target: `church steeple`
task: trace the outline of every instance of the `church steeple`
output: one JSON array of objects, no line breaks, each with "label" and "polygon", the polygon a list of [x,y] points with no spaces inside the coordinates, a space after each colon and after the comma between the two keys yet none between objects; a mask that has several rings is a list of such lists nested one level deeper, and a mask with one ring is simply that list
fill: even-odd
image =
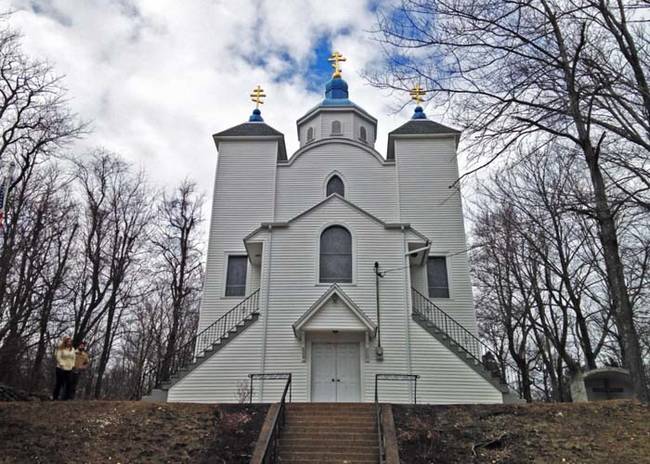
[{"label": "church steeple", "polygon": [[349,99],[348,85],[342,77],[341,63],[348,60],[340,52],[334,51],[328,59],[334,69],[330,80],[326,83],[325,92],[325,98],[297,121],[298,137],[302,147],[326,138],[346,139],[373,147],[376,138],[377,120]]},{"label": "church steeple", "polygon": [[453,137],[458,145],[461,132],[428,119],[423,109],[420,105],[427,91],[422,89],[418,83],[409,93],[412,99],[416,104],[413,115],[410,120],[388,134],[387,160],[395,160],[395,140],[411,136],[416,135],[420,138],[425,138],[429,136],[433,138],[438,138],[441,136],[446,136]]},{"label": "church steeple", "polygon": [[276,145],[277,162],[287,162],[286,148],[283,134],[266,124],[262,118],[259,106],[264,103],[263,99],[266,95],[260,85],[259,85],[251,91],[250,97],[256,106],[249,117],[248,121],[212,135],[218,150],[221,152],[220,147],[221,142],[246,143],[248,136],[257,140],[266,140]]}]

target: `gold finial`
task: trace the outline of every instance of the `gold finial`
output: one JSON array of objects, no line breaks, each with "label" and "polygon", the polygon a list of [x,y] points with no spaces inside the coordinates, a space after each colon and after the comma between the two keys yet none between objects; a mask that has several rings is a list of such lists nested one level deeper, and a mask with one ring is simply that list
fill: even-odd
[{"label": "gold finial", "polygon": [[252,101],[256,103],[256,108],[259,108],[259,105],[265,103],[261,100],[266,97],[266,95],[260,85],[258,84],[256,88],[254,89],[250,95]]},{"label": "gold finial", "polygon": [[427,92],[423,89],[421,88],[419,84],[416,84],[416,85],[410,92],[411,99],[415,101],[418,106],[423,100],[422,96],[423,97]]},{"label": "gold finial", "polygon": [[346,61],[346,59],[342,54],[337,51],[335,51],[328,60],[332,65],[334,69],[334,71],[332,75],[332,77],[340,77],[341,75],[340,62],[342,62]]}]

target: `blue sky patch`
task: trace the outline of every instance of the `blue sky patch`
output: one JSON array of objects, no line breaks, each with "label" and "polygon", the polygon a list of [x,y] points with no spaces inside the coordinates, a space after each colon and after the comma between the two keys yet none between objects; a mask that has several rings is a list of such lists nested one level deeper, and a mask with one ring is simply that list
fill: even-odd
[{"label": "blue sky patch", "polygon": [[328,60],[332,52],[332,47],[330,37],[325,35],[318,38],[313,48],[312,57],[308,65],[306,73],[307,89],[313,92],[324,92],[325,84],[331,77],[332,71],[332,67]]}]

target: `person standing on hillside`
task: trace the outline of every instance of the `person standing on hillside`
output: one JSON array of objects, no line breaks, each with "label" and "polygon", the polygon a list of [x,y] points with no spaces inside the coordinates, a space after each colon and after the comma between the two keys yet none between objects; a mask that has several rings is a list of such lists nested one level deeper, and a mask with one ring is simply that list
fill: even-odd
[{"label": "person standing on hillside", "polygon": [[70,390],[69,399],[74,399],[76,394],[76,390],[81,374],[89,367],[90,363],[89,355],[86,350],[86,345],[84,341],[81,341],[77,346],[75,360],[75,364],[71,376]]},{"label": "person standing on hillside", "polygon": [[67,400],[70,396],[70,392],[72,371],[75,365],[76,355],[75,351],[72,345],[72,339],[68,336],[64,336],[60,344],[55,351],[56,366],[55,381],[55,385],[53,395],[53,400],[58,400],[61,394],[64,395],[62,399]]}]

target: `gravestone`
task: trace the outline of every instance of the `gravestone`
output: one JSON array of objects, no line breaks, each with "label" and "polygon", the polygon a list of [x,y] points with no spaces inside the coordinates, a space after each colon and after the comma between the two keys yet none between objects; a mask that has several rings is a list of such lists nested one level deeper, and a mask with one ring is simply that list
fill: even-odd
[{"label": "gravestone", "polygon": [[574,376],[571,383],[571,391],[573,402],[600,401],[614,399],[629,399],[634,398],[634,394],[628,369],[609,367],[592,370],[580,373]]}]

